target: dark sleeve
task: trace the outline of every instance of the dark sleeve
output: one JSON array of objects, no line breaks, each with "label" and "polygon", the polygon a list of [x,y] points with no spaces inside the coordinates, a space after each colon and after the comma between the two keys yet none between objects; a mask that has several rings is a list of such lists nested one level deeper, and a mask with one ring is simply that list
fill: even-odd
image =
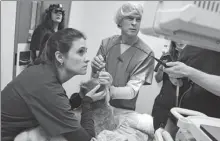
[{"label": "dark sleeve", "polygon": [[82,101],[82,106],[81,121],[81,125],[87,132],[91,137],[94,137],[95,135],[94,122],[93,118],[93,114],[91,108],[92,99],[89,97],[85,96]]},{"label": "dark sleeve", "polygon": [[91,99],[86,98],[88,99],[83,100],[82,108],[82,114],[81,125],[78,119],[76,117],[70,105],[69,100],[63,89],[61,85],[55,84],[45,84],[39,88],[34,91],[24,98],[29,108],[40,125],[50,136],[65,135],[70,135],[70,134],[75,137],[71,139],[73,140],[86,141],[90,139],[94,136],[94,125],[92,111],[91,113],[90,107]]},{"label": "dark sleeve", "polygon": [[187,49],[185,46],[184,51],[184,52],[181,57],[181,61],[187,65],[188,65],[199,70],[204,72],[213,74],[214,72],[218,72],[219,68],[219,65],[216,60],[220,60],[218,59],[220,58],[218,53],[213,51],[197,47],[191,46],[187,46]]},{"label": "dark sleeve", "polygon": [[91,105],[92,99],[89,97],[85,97],[82,101],[82,105],[81,122],[81,126],[84,127],[74,132],[64,133],[63,136],[69,141],[90,141],[92,137],[95,137],[95,133],[94,124],[93,118],[91,118],[93,115],[91,109]]},{"label": "dark sleeve", "polygon": [[40,26],[38,26],[34,31],[34,32],[31,39],[30,46],[30,50],[35,51],[40,49],[41,43],[45,35],[45,31],[44,28],[43,28]]}]

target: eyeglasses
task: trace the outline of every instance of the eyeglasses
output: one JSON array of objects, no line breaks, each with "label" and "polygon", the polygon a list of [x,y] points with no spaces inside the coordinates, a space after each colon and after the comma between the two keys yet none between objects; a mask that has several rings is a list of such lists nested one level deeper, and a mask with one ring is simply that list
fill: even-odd
[{"label": "eyeglasses", "polygon": [[56,13],[55,14],[59,13],[64,14],[64,10],[58,9],[54,9],[52,12]]}]

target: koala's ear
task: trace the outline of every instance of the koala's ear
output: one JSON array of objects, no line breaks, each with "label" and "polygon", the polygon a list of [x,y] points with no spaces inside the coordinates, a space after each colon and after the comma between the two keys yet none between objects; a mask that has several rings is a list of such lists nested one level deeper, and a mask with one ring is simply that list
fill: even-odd
[{"label": "koala's ear", "polygon": [[85,95],[84,93],[80,91],[79,94],[80,98],[83,99]]},{"label": "koala's ear", "polygon": [[86,89],[87,87],[86,88],[85,84],[83,84],[79,86],[83,89]]},{"label": "koala's ear", "polygon": [[87,88],[86,87],[82,85],[81,87],[80,85],[80,92],[79,92],[81,96],[85,96],[87,92]]},{"label": "koala's ear", "polygon": [[80,86],[80,90],[83,90],[88,89],[87,86],[88,88],[87,84],[88,86],[87,82],[81,82]]}]

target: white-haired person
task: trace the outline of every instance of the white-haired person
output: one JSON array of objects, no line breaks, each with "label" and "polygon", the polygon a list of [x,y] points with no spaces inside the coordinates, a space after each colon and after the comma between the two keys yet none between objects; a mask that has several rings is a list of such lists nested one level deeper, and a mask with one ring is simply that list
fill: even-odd
[{"label": "white-haired person", "polygon": [[120,7],[116,13],[115,18],[115,22],[117,26],[121,31],[121,35],[114,35],[102,40],[101,44],[96,56],[92,62],[92,76],[93,76],[104,68],[112,76],[113,80],[110,89],[111,97],[110,104],[117,108],[131,110],[135,110],[136,106],[136,101],[138,97],[139,90],[143,84],[151,85],[153,75],[154,67],[154,59],[150,56],[154,56],[154,53],[148,45],[146,44],[137,36],[139,31],[143,12],[143,8],[141,4],[125,3]]}]

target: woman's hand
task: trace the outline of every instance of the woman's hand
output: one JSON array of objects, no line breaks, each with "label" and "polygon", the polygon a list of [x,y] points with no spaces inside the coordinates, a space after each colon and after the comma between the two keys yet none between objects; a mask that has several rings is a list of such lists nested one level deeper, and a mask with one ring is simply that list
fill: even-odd
[{"label": "woman's hand", "polygon": [[112,78],[111,74],[105,71],[101,71],[99,74],[99,77],[98,77],[100,84],[105,84],[103,85],[111,86],[112,82],[113,82],[113,78]]},{"label": "woman's hand", "polygon": [[105,98],[106,94],[104,91],[103,91],[96,93],[96,92],[100,87],[100,85],[98,85],[90,91],[84,96],[86,96],[90,97],[93,101],[94,102]]}]

